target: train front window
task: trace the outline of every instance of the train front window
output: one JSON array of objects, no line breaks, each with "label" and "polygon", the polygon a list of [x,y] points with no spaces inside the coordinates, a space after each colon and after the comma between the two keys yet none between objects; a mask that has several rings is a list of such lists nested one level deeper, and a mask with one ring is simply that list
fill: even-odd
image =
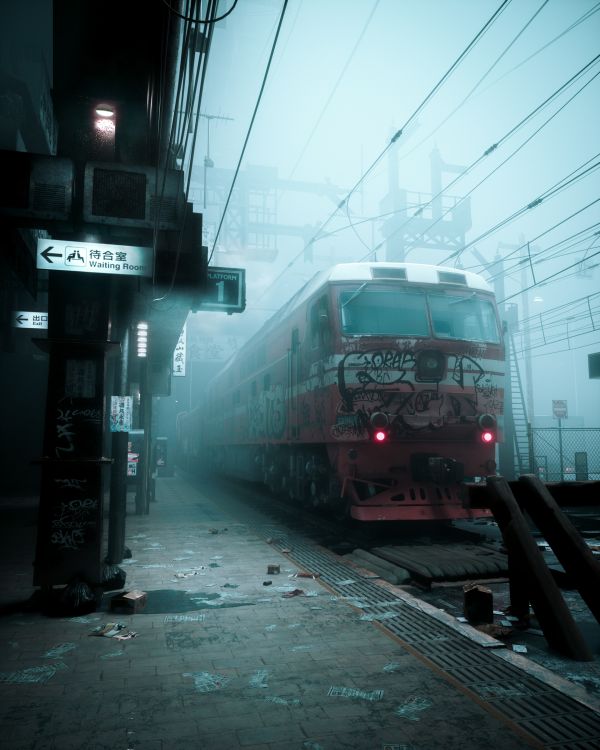
[{"label": "train front window", "polygon": [[419,291],[392,290],[368,288],[364,285],[354,290],[343,291],[340,295],[342,330],[344,334],[353,335],[428,336],[429,332],[425,294]]},{"label": "train front window", "polygon": [[428,297],[434,336],[441,339],[455,339],[482,342],[499,343],[500,339],[494,306],[490,300],[478,297],[474,292],[467,296],[463,295],[441,295],[429,293]]}]

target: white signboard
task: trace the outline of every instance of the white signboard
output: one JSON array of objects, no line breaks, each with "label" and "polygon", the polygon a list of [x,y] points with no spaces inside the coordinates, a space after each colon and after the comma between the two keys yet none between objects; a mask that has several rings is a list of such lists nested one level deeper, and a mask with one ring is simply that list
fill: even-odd
[{"label": "white signboard", "polygon": [[183,328],[174,351],[173,357],[172,376],[185,376],[186,354],[186,324],[184,324]]},{"label": "white signboard", "polygon": [[48,329],[48,312],[24,311],[13,311],[13,327],[18,328],[41,329]]},{"label": "white signboard", "polygon": [[151,277],[153,272],[153,251],[151,247],[143,247],[85,242],[66,241],[50,239],[38,239],[37,248],[37,269],[123,275],[143,276]]},{"label": "white signboard", "polygon": [[133,398],[129,396],[111,396],[110,427],[110,432],[131,432],[132,424]]}]

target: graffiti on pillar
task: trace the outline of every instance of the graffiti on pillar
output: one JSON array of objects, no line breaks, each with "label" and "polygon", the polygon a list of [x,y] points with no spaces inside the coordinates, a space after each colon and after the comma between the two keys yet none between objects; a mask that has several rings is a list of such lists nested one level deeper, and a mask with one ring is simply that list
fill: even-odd
[{"label": "graffiti on pillar", "polygon": [[103,412],[101,408],[89,405],[89,400],[82,401],[77,399],[65,398],[58,403],[56,409],[56,433],[55,454],[57,458],[70,458],[95,455],[99,452],[97,444],[101,441],[102,418]]},{"label": "graffiti on pillar", "polygon": [[88,480],[83,477],[73,477],[62,476],[53,478],[55,497],[50,520],[50,544],[64,550],[80,550],[96,532],[98,521],[98,497],[89,497],[95,493],[94,488],[89,486]]}]

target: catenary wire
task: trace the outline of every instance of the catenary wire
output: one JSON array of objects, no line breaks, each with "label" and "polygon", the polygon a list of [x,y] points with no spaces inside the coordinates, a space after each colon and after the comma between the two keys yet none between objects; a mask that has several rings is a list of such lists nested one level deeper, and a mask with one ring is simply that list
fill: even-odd
[{"label": "catenary wire", "polygon": [[225,13],[219,17],[211,18],[208,17],[204,19],[193,16],[189,17],[181,14],[171,6],[168,0],[163,0],[163,2],[172,14],[187,22],[192,22],[198,24],[213,24],[224,19],[232,13],[238,2],[238,0],[234,0],[234,1],[230,9]]},{"label": "catenary wire", "polygon": [[[552,198],[571,185],[587,176],[600,167],[600,160],[577,175],[571,176],[574,172],[563,178],[527,204],[503,219],[479,235],[478,237],[467,243],[460,249],[451,254],[441,262],[441,266],[445,264],[450,260],[455,259],[455,262],[464,251],[470,247],[493,234],[511,222],[537,207],[543,202]],[[577,168],[576,172],[592,160],[590,160]],[[591,158],[597,158],[600,154],[598,154]]]},{"label": "catenary wire", "polygon": [[[160,190],[157,190],[158,198],[154,221],[152,246],[153,245],[153,255],[156,260],[157,247],[160,217],[162,209],[162,204],[164,197],[169,156],[172,151],[175,136],[177,129],[177,125],[178,111],[180,107],[180,97],[182,96],[183,84],[185,77],[185,63],[188,53],[192,24],[186,21],[180,57],[180,66],[178,78],[173,112],[165,156],[165,163],[163,168],[162,181],[160,186]],[[159,154],[156,166],[156,179],[157,187],[160,180],[160,162],[161,154]],[[196,5],[196,0],[191,0],[190,7],[192,11]],[[153,271],[153,287],[155,284],[155,279],[156,269],[154,266]],[[166,80],[163,80],[163,88],[166,84]]]},{"label": "catenary wire", "polygon": [[362,29],[326,101],[298,157],[287,179],[291,180],[303,158],[305,153],[313,138],[334,96],[364,37],[379,4],[380,0],[376,0]]},{"label": "catenary wire", "polygon": [[[544,284],[553,279],[561,276],[565,272],[579,265],[580,265],[580,260],[549,276],[529,286],[524,288],[519,291],[508,296],[503,299],[498,301],[499,305],[522,294],[534,288]],[[600,255],[600,250],[588,256],[588,260],[599,255]]]},{"label": "catenary wire", "polygon": [[268,60],[262,82],[248,129],[236,167],[228,194],[214,239],[213,244],[208,260],[209,264],[213,256],[220,233],[228,208],[233,191],[245,152],[252,130],[256,116],[262,97],[274,55],[278,39],[287,7],[288,0],[283,0],[282,8],[271,51]]},{"label": "catenary wire", "polygon": [[586,21],[593,15],[600,10],[600,2],[587,11],[563,31],[538,49],[512,68],[504,73],[498,78],[493,81],[480,93],[484,93],[512,73],[520,68],[568,33],[582,23]]},{"label": "catenary wire", "polygon": [[[529,143],[588,86],[597,78],[600,73],[597,73],[587,81],[565,102],[556,110],[550,116],[496,167],[486,175],[463,196],[458,201],[453,207],[448,209],[425,229],[426,230],[418,236],[422,236],[428,232],[438,223],[444,219],[447,214],[461,204],[485,182],[504,166]],[[500,145],[513,135],[532,118],[541,111],[557,96],[561,93],[588,69],[590,65],[597,63],[600,59],[600,54],[564,84],[509,131],[496,143],[489,147],[480,158],[468,167],[447,186],[431,199],[430,204],[461,179]],[[393,236],[410,222],[410,218],[394,231]],[[452,254],[440,262],[443,264],[456,255]],[[457,259],[467,245],[456,254]],[[388,236],[380,245],[389,240]]]},{"label": "catenary wire", "polygon": [[[422,209],[430,205],[470,172],[508,139],[517,132],[531,119],[549,105],[551,101],[571,85],[593,65],[600,61],[600,55],[598,55],[567,81],[557,89],[546,99],[506,133],[495,143],[486,149],[483,154],[468,166],[443,189],[433,196],[416,212],[380,242],[366,255],[360,260],[365,260],[369,255],[374,254],[387,242],[409,224],[418,215],[422,214]],[[470,196],[478,188],[517,154],[521,150],[586,88],[600,73],[599,71],[582,86],[511,153],[490,172],[486,175],[451,207],[444,212],[425,229],[419,236],[421,237],[428,232],[450,212],[454,210]]]},{"label": "catenary wire", "polygon": [[479,79],[475,85],[455,108],[425,136],[409,150],[401,155],[400,160],[404,160],[418,149],[442,128],[473,96],[481,84],[517,41],[531,24],[543,9],[549,0],[545,0],[542,4],[500,54],[488,69]]},{"label": "catenary wire", "polygon": [[[587,241],[590,239],[589,235],[581,237],[570,245],[564,246],[566,242],[572,240],[579,235],[594,229],[600,225],[600,221],[563,239],[551,245],[537,253],[530,256],[531,261],[536,263],[536,265],[553,260],[558,256],[574,255],[583,252],[581,248],[571,252],[567,252],[577,245]],[[527,258],[521,257],[508,267],[504,266],[504,259],[495,262],[502,262],[503,266],[502,273],[497,273],[488,278],[492,282],[500,276],[506,276],[519,269],[527,262]],[[598,238],[598,231],[594,231],[592,237],[592,241],[584,253],[586,253],[591,249]],[[550,255],[544,257],[550,250],[556,250]],[[523,248],[532,243],[526,243],[520,247]],[[469,270],[476,267],[475,266],[468,268],[462,270]],[[581,261],[585,261],[585,254]]]},{"label": "catenary wire", "polygon": [[[415,119],[473,48],[506,8],[512,0],[503,0],[497,9],[455,60],[444,74],[433,87],[405,122],[403,126],[393,135],[389,142],[361,176],[347,194],[345,198],[341,200],[336,208],[320,226],[317,231],[307,243],[305,247],[291,260],[272,283],[276,283],[299,258],[306,253],[307,248],[317,239],[324,229],[337,213],[346,203],[364,180],[401,136],[403,132]],[[258,302],[264,295],[266,291],[258,298]]]},{"label": "catenary wire", "polygon": [[[177,247],[170,284],[168,289],[162,296],[153,298],[153,303],[162,302],[170,295],[174,287],[180,260],[183,245],[184,233],[184,229],[187,217],[187,213],[189,209],[188,199],[192,174],[191,163],[188,171],[187,182],[184,191],[185,200],[182,227],[179,233]],[[202,99],[208,62],[208,57],[212,41],[212,36],[215,25],[208,25],[208,31],[205,50],[205,54],[200,57],[196,74],[196,84],[198,75],[201,69],[200,86],[198,96],[198,101],[191,150],[193,156],[199,127],[201,110],[200,103]],[[208,13],[215,13],[217,2],[209,3],[209,8]],[[190,107],[190,120],[192,116],[193,100]]]},{"label": "catenary wire", "polygon": [[[532,244],[544,236],[550,233],[573,218],[599,202],[600,202],[600,198],[597,198],[561,220],[552,226],[542,232],[535,237],[529,240],[529,244]],[[512,256],[526,247],[528,243],[526,242],[519,246],[502,258],[503,261]],[[478,266],[474,268],[483,268],[482,263]]]}]

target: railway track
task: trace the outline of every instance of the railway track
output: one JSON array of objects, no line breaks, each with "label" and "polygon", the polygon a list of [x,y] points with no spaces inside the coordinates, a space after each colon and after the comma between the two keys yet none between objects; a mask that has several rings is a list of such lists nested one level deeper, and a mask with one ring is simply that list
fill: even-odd
[{"label": "railway track", "polygon": [[[393,584],[412,583],[423,589],[428,589],[437,584],[459,584],[463,581],[507,580],[508,574],[508,562],[499,529],[493,521],[485,519],[437,524],[430,522],[360,524],[342,523],[311,509],[294,506],[252,485],[230,480],[214,479],[215,490],[234,493],[240,500],[258,508],[289,528],[301,532],[319,545],[342,557],[348,562]],[[574,524],[585,534],[600,536],[600,518],[595,508],[573,508],[568,511]],[[568,587],[563,571],[550,550],[544,548],[543,540],[539,537],[539,543],[548,564],[559,584]]]}]

